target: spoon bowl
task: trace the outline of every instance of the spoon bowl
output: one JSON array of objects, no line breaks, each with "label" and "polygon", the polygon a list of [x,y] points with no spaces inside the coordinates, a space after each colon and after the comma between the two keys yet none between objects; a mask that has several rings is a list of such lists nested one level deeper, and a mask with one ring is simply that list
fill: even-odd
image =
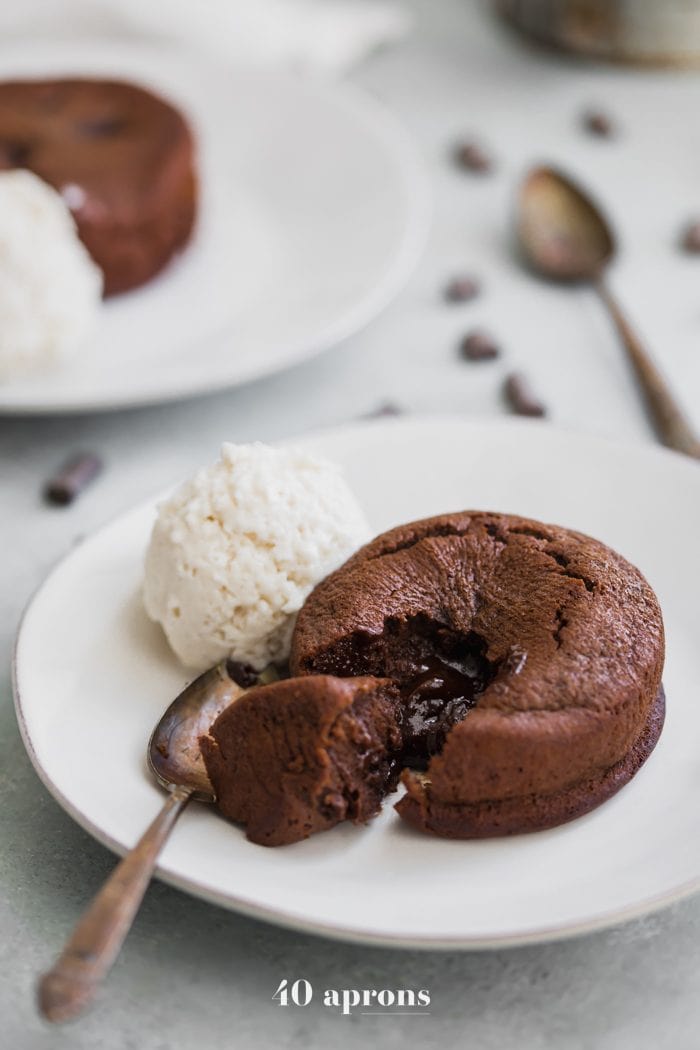
[{"label": "spoon bowl", "polygon": [[532,170],[521,185],[518,204],[517,233],[520,249],[528,266],[537,273],[554,281],[571,282],[590,282],[598,279],[615,253],[614,236],[602,213],[575,183],[555,169],[543,166]]},{"label": "spoon bowl", "polygon": [[546,279],[563,283],[588,283],[597,293],[611,316],[625,349],[651,422],[660,440],[669,447],[700,460],[700,444],[692,426],[663,375],[632,328],[604,278],[606,268],[613,258],[616,248],[613,232],[602,213],[583,190],[555,168],[540,166],[529,172],[521,186],[517,201],[516,234],[522,259],[530,269]]},{"label": "spoon bowl", "polygon": [[228,674],[226,663],[220,663],[191,682],[169,706],[155,728],[148,743],[147,754],[148,766],[160,785],[167,789],[177,786],[191,790],[191,797],[199,801],[214,802],[214,793],[205,768],[199,744],[200,737],[205,735],[219,714],[245,691]]}]

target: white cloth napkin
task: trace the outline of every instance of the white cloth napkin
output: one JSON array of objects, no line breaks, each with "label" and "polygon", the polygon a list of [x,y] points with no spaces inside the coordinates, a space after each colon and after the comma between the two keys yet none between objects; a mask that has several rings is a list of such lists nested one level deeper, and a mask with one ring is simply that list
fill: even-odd
[{"label": "white cloth napkin", "polygon": [[22,0],[22,4],[0,2],[0,36],[33,33],[65,37],[100,32],[120,36],[124,34],[163,38],[189,43],[234,61],[274,66],[285,65],[311,72],[342,74],[377,48],[402,38],[410,26],[410,17],[399,0]]},{"label": "white cloth napkin", "polygon": [[314,71],[342,73],[379,46],[398,39],[406,32],[409,22],[407,13],[395,3],[375,0],[195,0],[100,0],[105,5],[115,4],[120,15],[128,18],[134,27],[141,27],[154,34],[171,36],[195,42],[228,58],[272,65],[285,64]]}]

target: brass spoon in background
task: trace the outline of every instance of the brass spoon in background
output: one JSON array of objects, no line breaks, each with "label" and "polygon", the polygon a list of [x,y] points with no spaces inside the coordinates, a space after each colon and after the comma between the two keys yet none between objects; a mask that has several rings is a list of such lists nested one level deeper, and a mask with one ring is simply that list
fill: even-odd
[{"label": "brass spoon in background", "polygon": [[517,215],[517,233],[520,247],[526,261],[535,272],[554,281],[589,283],[597,292],[609,311],[620,335],[635,373],[657,435],[664,444],[690,456],[700,459],[700,442],[658,368],[649,356],[628,323],[604,280],[604,271],[616,251],[614,237],[603,216],[582,190],[560,173],[548,167],[538,167],[528,174],[520,190]]},{"label": "brass spoon in background", "polygon": [[[136,845],[122,860],[83,914],[58,960],[39,981],[39,1007],[45,1018],[53,1022],[65,1021],[79,1014],[91,1002],[102,980],[115,960],[133,921],[154,871],[157,858],[180,814],[191,799],[213,803],[214,796],[200,751],[199,741],[222,711],[246,691],[230,677],[227,663],[223,662],[197,678],[171,704],[155,728],[148,744],[147,762],[156,779],[169,793],[164,806]],[[271,666],[259,676],[255,684],[265,684],[278,676]]]}]

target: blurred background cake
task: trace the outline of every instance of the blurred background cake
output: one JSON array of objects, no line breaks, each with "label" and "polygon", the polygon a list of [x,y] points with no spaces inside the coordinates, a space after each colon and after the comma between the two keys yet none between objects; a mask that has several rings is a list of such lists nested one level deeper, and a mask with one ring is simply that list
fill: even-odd
[{"label": "blurred background cake", "polygon": [[193,136],[185,119],[174,106],[143,88],[125,81],[82,79],[20,80],[0,82],[0,169],[28,168],[60,192],[73,215],[82,241],[104,274],[104,292],[107,296],[137,287],[154,277],[187,242],[192,231],[196,207]]}]

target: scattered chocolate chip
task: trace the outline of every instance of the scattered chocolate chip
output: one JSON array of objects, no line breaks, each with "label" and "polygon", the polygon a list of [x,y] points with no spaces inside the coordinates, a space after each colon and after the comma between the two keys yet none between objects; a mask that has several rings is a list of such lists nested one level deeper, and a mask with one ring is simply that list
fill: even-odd
[{"label": "scattered chocolate chip", "polygon": [[598,110],[590,110],[585,112],[582,119],[583,127],[590,133],[600,137],[611,137],[614,133],[614,126],[611,119],[605,112]]},{"label": "scattered chocolate chip", "polygon": [[522,373],[512,373],[506,377],[504,385],[504,394],[511,408],[516,414],[533,417],[544,417],[546,413],[545,406],[534,396],[527,379]]},{"label": "scattered chocolate chip", "polygon": [[376,408],[365,414],[362,418],[369,419],[392,417],[402,415],[404,410],[400,406],[394,402],[386,401],[379,404]]},{"label": "scattered chocolate chip", "polygon": [[57,505],[66,505],[72,503],[82,492],[100,473],[103,465],[101,460],[97,455],[90,453],[82,453],[76,455],[67,461],[62,467],[47,483],[45,487],[45,497],[48,502]]},{"label": "scattered chocolate chip", "polygon": [[494,339],[488,333],[481,330],[474,330],[466,335],[460,346],[460,354],[466,359],[472,361],[479,361],[488,360],[496,358],[500,355],[500,348]]},{"label": "scattered chocolate chip", "polygon": [[250,688],[258,682],[259,675],[257,671],[249,664],[231,659],[226,660],[226,671],[230,678],[238,685],[242,688]]},{"label": "scattered chocolate chip", "polygon": [[467,302],[477,297],[480,293],[481,288],[479,283],[475,278],[468,276],[460,276],[452,279],[447,285],[444,292],[444,297],[446,301],[456,303]]},{"label": "scattered chocolate chip", "polygon": [[694,220],[687,225],[683,232],[681,242],[682,248],[689,253],[700,253],[700,221]]},{"label": "scattered chocolate chip", "polygon": [[474,141],[465,141],[458,144],[455,150],[455,160],[458,166],[467,171],[477,174],[485,174],[490,173],[493,169],[493,160],[480,144]]}]

